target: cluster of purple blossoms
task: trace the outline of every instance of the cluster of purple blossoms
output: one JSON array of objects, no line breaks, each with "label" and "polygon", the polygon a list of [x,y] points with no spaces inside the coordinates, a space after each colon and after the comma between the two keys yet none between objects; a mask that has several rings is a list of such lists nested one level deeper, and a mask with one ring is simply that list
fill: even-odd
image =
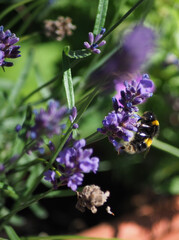
[{"label": "cluster of purple blossoms", "polygon": [[[84,149],[86,143],[87,142],[83,139],[80,140],[75,142],[72,147],[67,147],[61,151],[58,155],[56,159],[56,161],[58,164],[58,168],[60,172],[62,175],[60,178],[62,184],[65,184],[74,191],[76,191],[77,187],[82,184],[84,176],[84,173],[94,172],[95,174],[98,169],[99,163],[99,159],[96,157],[91,157],[92,153],[93,153],[93,149]],[[55,173],[54,171],[48,170],[48,171],[44,173],[45,177],[45,181],[46,180],[50,182],[54,185],[54,182],[56,185]]]},{"label": "cluster of purple blossoms", "polygon": [[107,115],[102,122],[103,126],[102,128],[98,128],[99,132],[108,136],[109,140],[115,147],[117,151],[118,151],[122,144],[115,140],[117,139],[129,142],[134,135],[135,132],[137,132],[138,124],[140,117],[137,113],[139,110],[136,105],[142,104],[148,98],[152,96],[154,89],[154,84],[152,80],[150,80],[148,75],[144,74],[142,77],[137,80],[133,80],[130,82],[124,82],[124,89],[120,91],[120,95],[119,99],[113,98],[113,106],[114,110]]},{"label": "cluster of purple blossoms", "polygon": [[105,28],[102,28],[101,32],[95,37],[93,33],[91,32],[90,31],[88,35],[89,39],[89,42],[84,42],[84,44],[85,48],[86,48],[90,50],[94,53],[96,54],[100,54],[101,53],[100,49],[97,49],[100,47],[106,44],[106,42],[107,41],[103,40],[99,43],[98,43],[99,41],[103,36],[106,30]]},{"label": "cluster of purple blossoms", "polygon": [[[62,124],[62,121],[67,114],[68,113],[68,109],[64,106],[60,106],[59,102],[52,100],[51,100],[46,111],[44,109],[40,109],[39,111],[35,110],[34,113],[34,117],[31,121],[33,120],[33,126],[25,124],[21,126],[19,123],[15,128],[16,132],[18,132],[20,137],[24,140],[29,139],[35,141],[27,151],[29,154],[33,151],[37,151],[41,154],[44,154],[45,150],[43,146],[44,142],[44,137],[47,138],[51,138],[55,135],[58,135],[62,133],[66,126],[65,124]],[[53,142],[49,141],[48,148],[49,146],[50,151],[54,151],[55,149]]]},{"label": "cluster of purple blossoms", "polygon": [[120,93],[119,103],[123,106],[123,109],[127,112],[138,112],[139,110],[137,106],[135,106],[141,104],[146,101],[146,99],[152,96],[153,94],[154,89],[154,85],[153,81],[149,78],[148,74],[143,74],[143,76],[135,80],[130,81],[126,81],[124,82],[125,90],[121,90]]},{"label": "cluster of purple blossoms", "polygon": [[0,66],[5,67],[10,67],[14,65],[12,64],[14,63],[5,61],[6,58],[16,58],[22,56],[18,53],[20,53],[19,49],[21,47],[17,45],[15,46],[13,45],[19,41],[19,38],[15,37],[17,36],[9,30],[4,31],[3,32],[4,28],[3,26],[0,26]]},{"label": "cluster of purple blossoms", "polygon": [[46,136],[49,138],[53,137],[53,135],[57,135],[60,134],[65,127],[65,125],[64,124],[60,124],[61,121],[65,116],[67,112],[67,108],[63,106],[61,107],[58,101],[50,101],[48,107],[47,111],[43,110],[45,109],[40,109],[40,111],[39,112],[35,111],[35,122],[34,126],[31,127],[30,131],[27,132],[27,137],[31,137],[31,139],[37,139],[44,135],[45,136]]}]

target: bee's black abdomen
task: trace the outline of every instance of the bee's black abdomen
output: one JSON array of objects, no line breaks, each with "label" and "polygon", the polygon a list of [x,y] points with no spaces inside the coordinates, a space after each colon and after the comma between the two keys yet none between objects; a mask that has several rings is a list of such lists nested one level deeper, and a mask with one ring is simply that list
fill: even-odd
[{"label": "bee's black abdomen", "polygon": [[135,135],[131,142],[125,144],[124,149],[127,152],[132,154],[138,152],[142,152],[149,148],[152,143],[152,139],[158,134],[159,128],[159,123],[155,116],[152,112],[145,112],[142,116],[140,120],[140,124],[138,128],[138,130]]}]

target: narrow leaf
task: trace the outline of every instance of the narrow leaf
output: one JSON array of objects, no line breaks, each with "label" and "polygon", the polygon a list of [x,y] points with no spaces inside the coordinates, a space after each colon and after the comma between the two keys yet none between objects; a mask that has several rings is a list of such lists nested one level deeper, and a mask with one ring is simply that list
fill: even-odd
[{"label": "narrow leaf", "polygon": [[6,233],[8,236],[10,240],[20,240],[20,239],[14,230],[11,226],[7,226],[7,224],[4,228],[6,232]]},{"label": "narrow leaf", "polygon": [[36,216],[40,219],[46,219],[48,217],[48,213],[47,210],[38,203],[37,203],[30,205],[31,212],[32,211],[34,214]]},{"label": "narrow leaf", "polygon": [[76,195],[76,193],[70,190],[57,190],[52,192],[51,192],[45,197],[47,198],[62,197],[67,197]]},{"label": "narrow leaf", "polygon": [[39,177],[41,170],[41,166],[38,164],[36,164],[36,165],[30,168],[30,175],[26,182],[26,184],[27,188],[25,193],[24,194],[25,196],[26,194],[32,186],[36,184],[36,179],[38,175]]},{"label": "narrow leaf", "polygon": [[15,102],[15,98],[16,100],[18,96],[21,89],[22,89],[23,85],[25,82],[29,73],[31,66],[32,66],[33,58],[34,55],[32,50],[32,48],[29,52],[25,65],[26,66],[24,66],[18,81],[14,88],[12,90],[8,100],[9,100],[9,104],[10,102],[11,104]]},{"label": "narrow leaf", "polygon": [[19,137],[20,138],[25,141],[27,141],[27,139],[26,135],[27,131],[32,124],[32,110],[31,106],[28,105],[27,107],[25,119],[22,125],[22,129],[20,131],[18,135]]},{"label": "narrow leaf", "polygon": [[95,35],[99,34],[101,30],[102,27],[104,27],[106,17],[108,6],[109,0],[99,0],[98,8],[97,13],[94,29],[94,31],[93,31]]},{"label": "narrow leaf", "polygon": [[107,137],[108,136],[104,135],[99,132],[96,132],[92,134],[86,138],[87,145],[88,144],[90,144],[101,140]]},{"label": "narrow leaf", "polygon": [[[39,88],[44,82],[45,82],[38,66],[39,65],[35,65],[34,67],[37,83]],[[50,90],[49,92],[48,88],[43,88],[42,90],[41,88],[41,93],[44,98],[48,98],[46,97],[50,96]]]},{"label": "narrow leaf", "polygon": [[4,191],[8,196],[14,199],[18,199],[18,196],[15,191],[10,185],[6,184],[7,183],[0,182],[0,190]]},{"label": "narrow leaf", "polygon": [[91,52],[89,50],[85,49],[75,50],[76,51],[70,50],[70,47],[68,46],[64,48],[64,51],[66,55],[70,58],[75,59],[81,59],[87,57],[91,55]]},{"label": "narrow leaf", "polygon": [[154,139],[153,142],[152,146],[153,146],[159,149],[169,153],[174,156],[178,157],[179,159],[179,150],[178,148],[168,144],[157,139]]},{"label": "narrow leaf", "polygon": [[68,56],[67,57],[64,51],[63,52],[63,82],[65,89],[67,101],[69,109],[71,109],[74,105],[75,107],[75,99],[73,85],[72,77],[71,75],[70,60]]},{"label": "narrow leaf", "polygon": [[134,12],[135,9],[141,5],[139,4],[142,4],[144,0],[139,0],[133,7],[122,16],[119,20],[120,21],[118,21],[106,32],[105,33],[101,39],[101,40],[103,39],[108,35],[116,28],[129,16],[132,12]]}]

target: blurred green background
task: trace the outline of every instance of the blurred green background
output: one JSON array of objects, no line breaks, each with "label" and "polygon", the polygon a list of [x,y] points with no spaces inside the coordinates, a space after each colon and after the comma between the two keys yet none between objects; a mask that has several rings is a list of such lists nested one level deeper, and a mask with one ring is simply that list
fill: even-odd
[{"label": "blurred green background", "polygon": [[[0,71],[0,100],[3,111],[6,106],[12,105],[12,110],[19,104],[21,100],[38,87],[50,80],[62,71],[62,50],[67,44],[74,50],[83,48],[83,42],[88,40],[88,32],[93,30],[98,4],[97,0],[89,1],[77,0],[73,1],[69,0],[37,0],[18,6],[1,19],[1,25],[15,33],[20,38],[21,52],[22,57],[13,60],[14,66]],[[177,148],[179,147],[179,23],[179,1],[160,0],[156,1],[146,1],[132,14],[106,39],[107,43],[100,56],[91,56],[85,59],[72,69],[72,74],[75,88],[76,99],[80,98],[78,91],[79,83],[87,81],[86,76],[95,58],[96,61],[112,51],[119,42],[123,32],[142,21],[144,25],[152,28],[157,33],[157,46],[148,63],[144,63],[142,73],[147,72],[155,83],[156,89],[153,97],[140,107],[141,112],[150,110],[155,113],[160,123],[159,140]],[[125,153],[118,155],[109,142],[105,139],[93,144],[95,154],[101,158],[100,174],[86,176],[85,184],[95,183],[101,185],[102,189],[112,190],[112,194],[117,194],[117,198],[110,194],[116,208],[123,206],[125,198],[132,194],[148,190],[160,195],[179,194],[179,156],[172,154],[172,147],[167,154],[164,150],[156,148],[155,141],[147,155],[143,154],[129,155]],[[86,137],[95,132],[97,128],[101,127],[101,123],[105,115],[112,109],[111,98],[115,93],[97,96],[81,119],[79,131],[81,137]],[[5,120],[2,112],[0,120],[1,141],[0,154],[1,159],[8,158],[21,149],[19,140],[14,145],[15,134],[13,130],[17,123],[22,123],[23,117],[23,111],[12,112]],[[44,35],[44,19],[56,20],[58,16],[68,16],[72,19],[72,23],[77,27],[72,36],[67,36],[59,42]],[[51,98],[58,98],[61,103],[66,104],[62,81],[60,77],[56,82],[48,86],[27,100],[24,104],[31,103],[35,109],[45,105],[45,100]],[[107,30],[127,11],[133,6],[134,0],[110,0],[105,26]],[[0,15],[13,4],[23,1],[1,1]],[[15,98],[9,102],[12,91],[19,82],[19,91]],[[161,144],[161,148],[165,149],[165,145]],[[108,183],[103,182],[108,177]],[[26,68],[28,72],[23,75]]]}]

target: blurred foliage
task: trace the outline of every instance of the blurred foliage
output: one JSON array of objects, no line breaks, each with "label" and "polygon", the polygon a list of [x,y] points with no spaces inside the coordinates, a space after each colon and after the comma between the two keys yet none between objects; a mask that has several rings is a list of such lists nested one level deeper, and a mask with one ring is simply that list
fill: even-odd
[{"label": "blurred foliage", "polygon": [[[17,123],[22,123],[25,117],[25,110],[29,104],[36,108],[43,106],[45,101],[51,98],[57,98],[62,104],[67,104],[64,98],[64,91],[60,74],[62,74],[62,51],[67,44],[74,50],[83,48],[83,42],[87,40],[88,32],[92,31],[95,21],[98,1],[70,0],[51,0],[23,1],[10,1],[1,0],[0,15],[11,6],[9,13],[1,19],[1,25],[4,25],[5,29],[9,28],[20,38],[21,52],[22,57],[14,60],[14,67],[8,68],[4,71],[0,68],[0,99],[1,103],[0,130],[0,158],[7,166],[9,161],[14,154],[18,154],[23,147],[14,130]],[[156,85],[155,95],[140,108],[141,112],[151,110],[156,114],[160,124],[160,131],[158,139],[175,147],[179,148],[179,23],[179,1],[159,0],[157,1],[146,1],[116,29],[107,38],[107,43],[102,52],[102,56],[91,56],[85,59],[72,69],[73,80],[77,103],[81,96],[79,91],[80,84],[84,85],[91,68],[104,56],[110,53],[121,41],[122,34],[141,22],[155,30],[158,39],[155,53],[151,55],[150,61],[143,66],[143,72],[147,72]],[[141,154],[132,155],[124,154],[117,155],[110,143],[105,139],[95,144],[95,152],[101,159],[100,171],[111,171],[111,181],[122,184],[124,188],[138,190],[149,188],[159,194],[179,194],[179,155],[178,157],[159,149],[153,144],[147,155]],[[104,117],[112,108],[111,98],[115,93],[108,95],[101,95],[96,97],[87,109],[79,123],[80,124],[79,133],[82,138],[94,133],[101,124]],[[43,23],[44,19],[55,19],[59,16],[69,16],[77,27],[72,36],[68,36],[60,42],[46,37],[44,33]],[[108,29],[133,6],[134,0],[112,0],[109,4],[105,26]],[[16,172],[15,179],[9,179],[4,194],[16,199],[16,193],[11,186],[16,185],[16,190],[19,194],[23,189],[22,183],[18,181],[26,172]],[[26,100],[21,108],[17,108],[21,100],[37,88],[59,75],[57,80]],[[48,214],[43,208],[37,205],[32,205],[31,209],[35,214],[36,210],[39,218],[45,218]],[[27,184],[31,184],[42,168],[38,164],[37,167],[30,167],[30,171],[34,174]],[[33,160],[33,156],[25,156],[19,163],[24,164]],[[0,197],[0,207],[4,206],[4,200]],[[13,92],[19,81],[18,92]],[[0,188],[2,188],[1,178],[5,178],[0,174]]]}]

